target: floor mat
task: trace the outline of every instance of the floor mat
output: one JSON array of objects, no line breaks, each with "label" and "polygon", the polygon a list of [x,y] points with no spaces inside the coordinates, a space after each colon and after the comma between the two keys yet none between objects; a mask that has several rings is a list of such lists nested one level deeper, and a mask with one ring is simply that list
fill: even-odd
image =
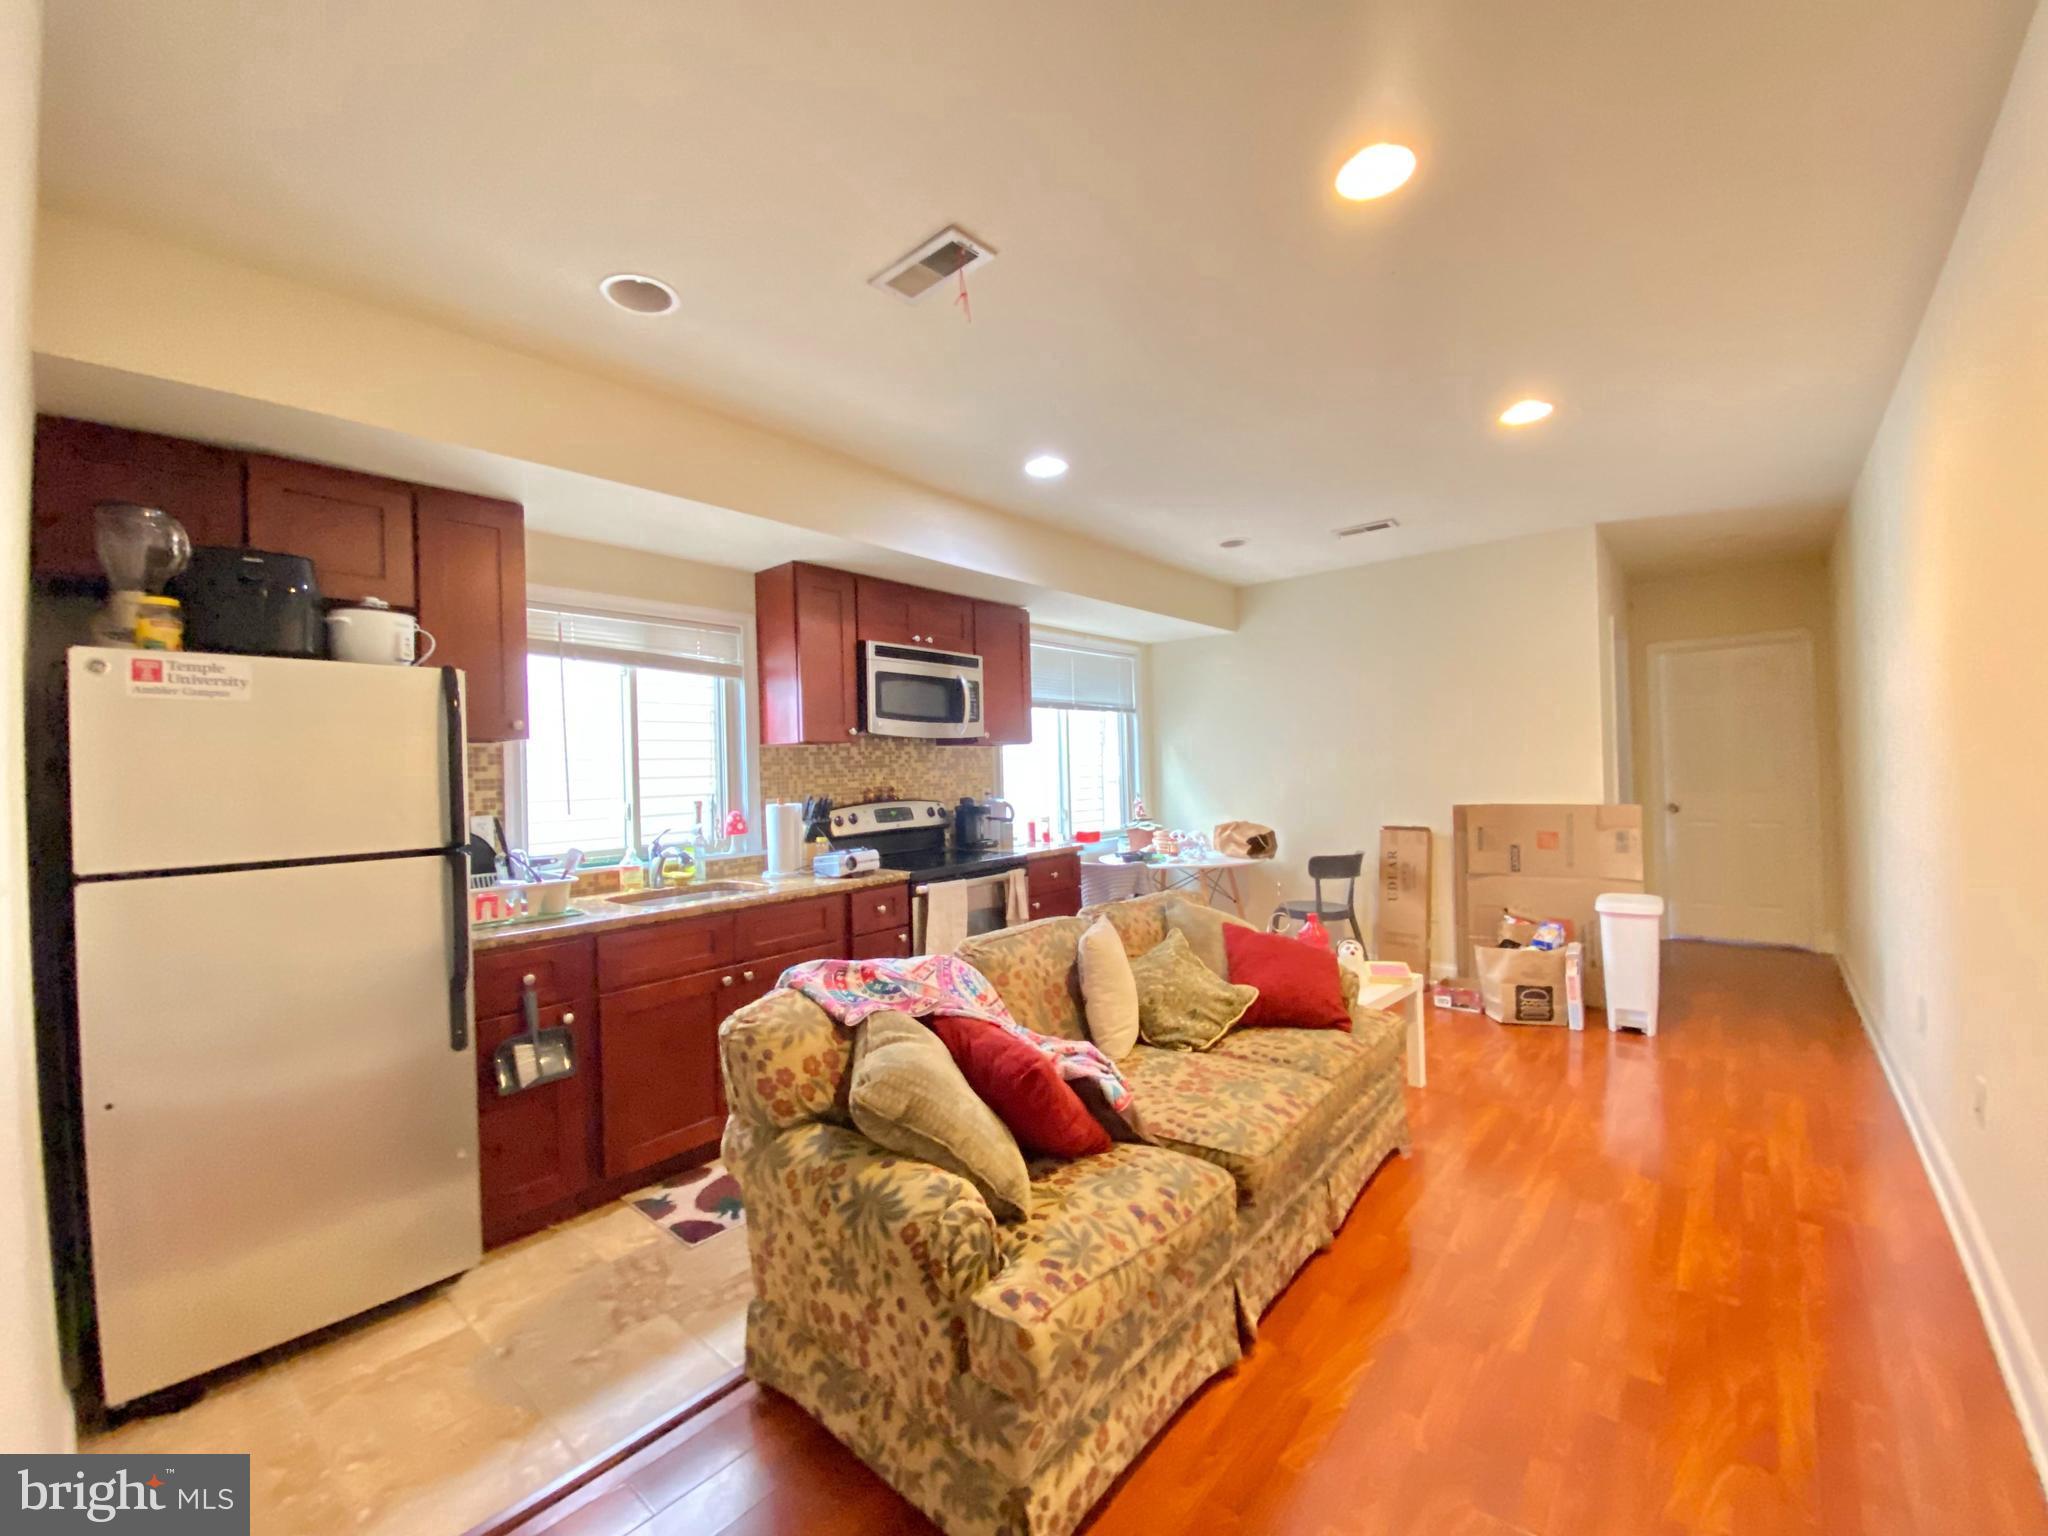
[{"label": "floor mat", "polygon": [[687,1245],[694,1245],[744,1224],[744,1210],[739,1185],[718,1160],[686,1174],[673,1183],[646,1189],[625,1198],[624,1202]]}]

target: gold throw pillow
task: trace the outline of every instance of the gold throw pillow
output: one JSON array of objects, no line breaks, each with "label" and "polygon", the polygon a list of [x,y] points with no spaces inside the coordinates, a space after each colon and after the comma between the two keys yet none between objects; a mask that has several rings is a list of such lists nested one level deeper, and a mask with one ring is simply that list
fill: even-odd
[{"label": "gold throw pillow", "polygon": [[1217,1043],[1258,997],[1257,988],[1229,984],[1196,957],[1184,933],[1171,930],[1166,940],[1131,962],[1138,993],[1140,1034],[1143,1041],[1157,1047],[1179,1050],[1204,1050]]}]

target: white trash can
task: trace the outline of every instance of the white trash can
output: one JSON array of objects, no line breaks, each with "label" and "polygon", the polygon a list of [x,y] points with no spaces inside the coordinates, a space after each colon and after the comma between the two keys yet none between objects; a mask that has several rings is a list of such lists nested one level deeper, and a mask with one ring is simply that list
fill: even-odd
[{"label": "white trash can", "polygon": [[1605,976],[1606,1014],[1609,1030],[1634,1029],[1652,1036],[1656,1034],[1659,998],[1661,922],[1665,903],[1659,895],[1609,892],[1596,897],[1595,909],[1599,917]]}]

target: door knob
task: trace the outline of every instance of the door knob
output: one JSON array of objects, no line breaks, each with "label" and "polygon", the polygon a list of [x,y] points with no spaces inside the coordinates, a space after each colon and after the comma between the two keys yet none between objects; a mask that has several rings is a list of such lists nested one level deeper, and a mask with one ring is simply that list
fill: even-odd
[{"label": "door knob", "polygon": [[1675,814],[1681,812],[1681,806],[1675,802],[1667,802],[1664,809],[1669,813]]}]

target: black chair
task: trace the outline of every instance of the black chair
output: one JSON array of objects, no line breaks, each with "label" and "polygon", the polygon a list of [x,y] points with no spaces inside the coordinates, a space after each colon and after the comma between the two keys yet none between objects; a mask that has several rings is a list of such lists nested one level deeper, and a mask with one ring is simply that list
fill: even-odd
[{"label": "black chair", "polygon": [[[1308,871],[1315,884],[1314,900],[1287,902],[1275,909],[1271,923],[1276,924],[1284,917],[1303,923],[1313,914],[1328,928],[1338,921],[1347,923],[1360,944],[1370,953],[1370,945],[1355,911],[1356,885],[1364,864],[1365,854],[1312,856],[1308,861]],[[1342,901],[1324,900],[1323,887],[1325,881],[1334,883],[1341,880],[1347,883]]]}]

